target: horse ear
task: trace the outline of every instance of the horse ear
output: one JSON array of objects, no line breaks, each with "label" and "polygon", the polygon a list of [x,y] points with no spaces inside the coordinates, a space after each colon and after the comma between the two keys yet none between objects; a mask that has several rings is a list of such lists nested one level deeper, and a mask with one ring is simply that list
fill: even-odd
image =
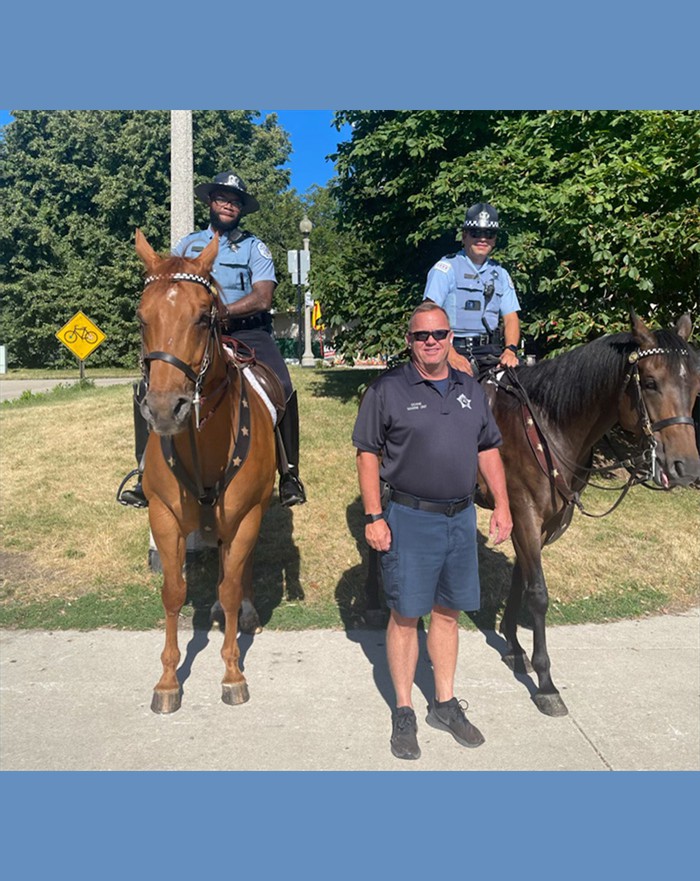
[{"label": "horse ear", "polygon": [[199,271],[210,273],[213,265],[218,253],[219,245],[219,235],[217,231],[212,240],[200,254],[197,259]]},{"label": "horse ear", "polygon": [[689,340],[692,330],[692,322],[689,314],[685,313],[678,321],[676,325],[676,333],[685,341]]},{"label": "horse ear", "polygon": [[635,341],[640,347],[653,348],[656,344],[655,339],[644,323],[636,314],[632,309],[630,313],[632,334]]},{"label": "horse ear", "polygon": [[135,249],[137,254],[143,263],[147,271],[151,271],[155,265],[160,259],[148,242],[144,234],[137,228],[135,234]]}]

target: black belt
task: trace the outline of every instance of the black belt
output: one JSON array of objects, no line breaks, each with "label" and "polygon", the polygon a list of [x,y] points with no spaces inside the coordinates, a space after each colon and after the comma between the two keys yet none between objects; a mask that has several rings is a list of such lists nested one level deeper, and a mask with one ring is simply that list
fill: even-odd
[{"label": "black belt", "polygon": [[434,502],[422,499],[409,494],[392,489],[390,493],[390,499],[398,504],[411,508],[428,512],[444,514],[450,518],[472,504],[473,497],[469,496],[452,502]]},{"label": "black belt", "polygon": [[490,340],[489,336],[485,334],[478,334],[474,335],[453,336],[453,345],[456,349],[457,347],[470,349],[476,346],[485,345],[489,344]]},{"label": "black belt", "polygon": [[242,318],[230,318],[227,322],[226,328],[229,333],[235,333],[236,331],[261,328],[271,329],[272,325],[272,318],[268,312],[261,312],[250,316]]}]

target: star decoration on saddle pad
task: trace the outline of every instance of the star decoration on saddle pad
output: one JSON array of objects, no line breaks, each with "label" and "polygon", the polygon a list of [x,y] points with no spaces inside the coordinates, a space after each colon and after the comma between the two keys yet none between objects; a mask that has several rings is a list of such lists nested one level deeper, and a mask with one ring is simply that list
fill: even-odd
[{"label": "star decoration on saddle pad", "polygon": [[238,457],[235,457],[232,461],[232,463],[237,469],[240,465],[242,460]]},{"label": "star decoration on saddle pad", "polygon": [[170,456],[167,461],[172,470],[173,467],[174,469],[175,461],[175,460],[173,456]]},{"label": "star decoration on saddle pad", "polygon": [[247,399],[243,399],[241,403],[244,408],[248,408],[248,403]]},{"label": "star decoration on saddle pad", "polygon": [[248,436],[249,432],[248,428],[245,426],[243,426],[241,430],[241,433],[246,437]]}]

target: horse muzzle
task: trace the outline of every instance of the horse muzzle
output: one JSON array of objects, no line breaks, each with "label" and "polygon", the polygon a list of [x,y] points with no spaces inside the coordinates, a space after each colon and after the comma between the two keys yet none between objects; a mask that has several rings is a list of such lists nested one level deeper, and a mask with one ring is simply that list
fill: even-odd
[{"label": "horse muzzle", "polygon": [[670,489],[677,486],[690,486],[700,481],[700,458],[697,456],[693,458],[689,457],[665,459],[661,457],[657,458],[654,465],[653,479],[656,484],[665,489]]},{"label": "horse muzzle", "polygon": [[192,410],[193,396],[176,391],[166,392],[149,391],[139,405],[142,414],[153,431],[159,435],[175,435],[180,433],[185,429]]}]

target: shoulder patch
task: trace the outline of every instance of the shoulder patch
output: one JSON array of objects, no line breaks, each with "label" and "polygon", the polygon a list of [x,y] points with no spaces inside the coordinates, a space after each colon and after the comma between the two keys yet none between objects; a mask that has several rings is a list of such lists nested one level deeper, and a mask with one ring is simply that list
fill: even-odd
[{"label": "shoulder patch", "polygon": [[446,273],[451,269],[451,265],[447,262],[443,260],[437,262],[433,268],[444,273]]},{"label": "shoulder patch", "polygon": [[268,247],[260,240],[257,245],[258,251],[263,257],[267,259],[271,259],[272,255]]}]

